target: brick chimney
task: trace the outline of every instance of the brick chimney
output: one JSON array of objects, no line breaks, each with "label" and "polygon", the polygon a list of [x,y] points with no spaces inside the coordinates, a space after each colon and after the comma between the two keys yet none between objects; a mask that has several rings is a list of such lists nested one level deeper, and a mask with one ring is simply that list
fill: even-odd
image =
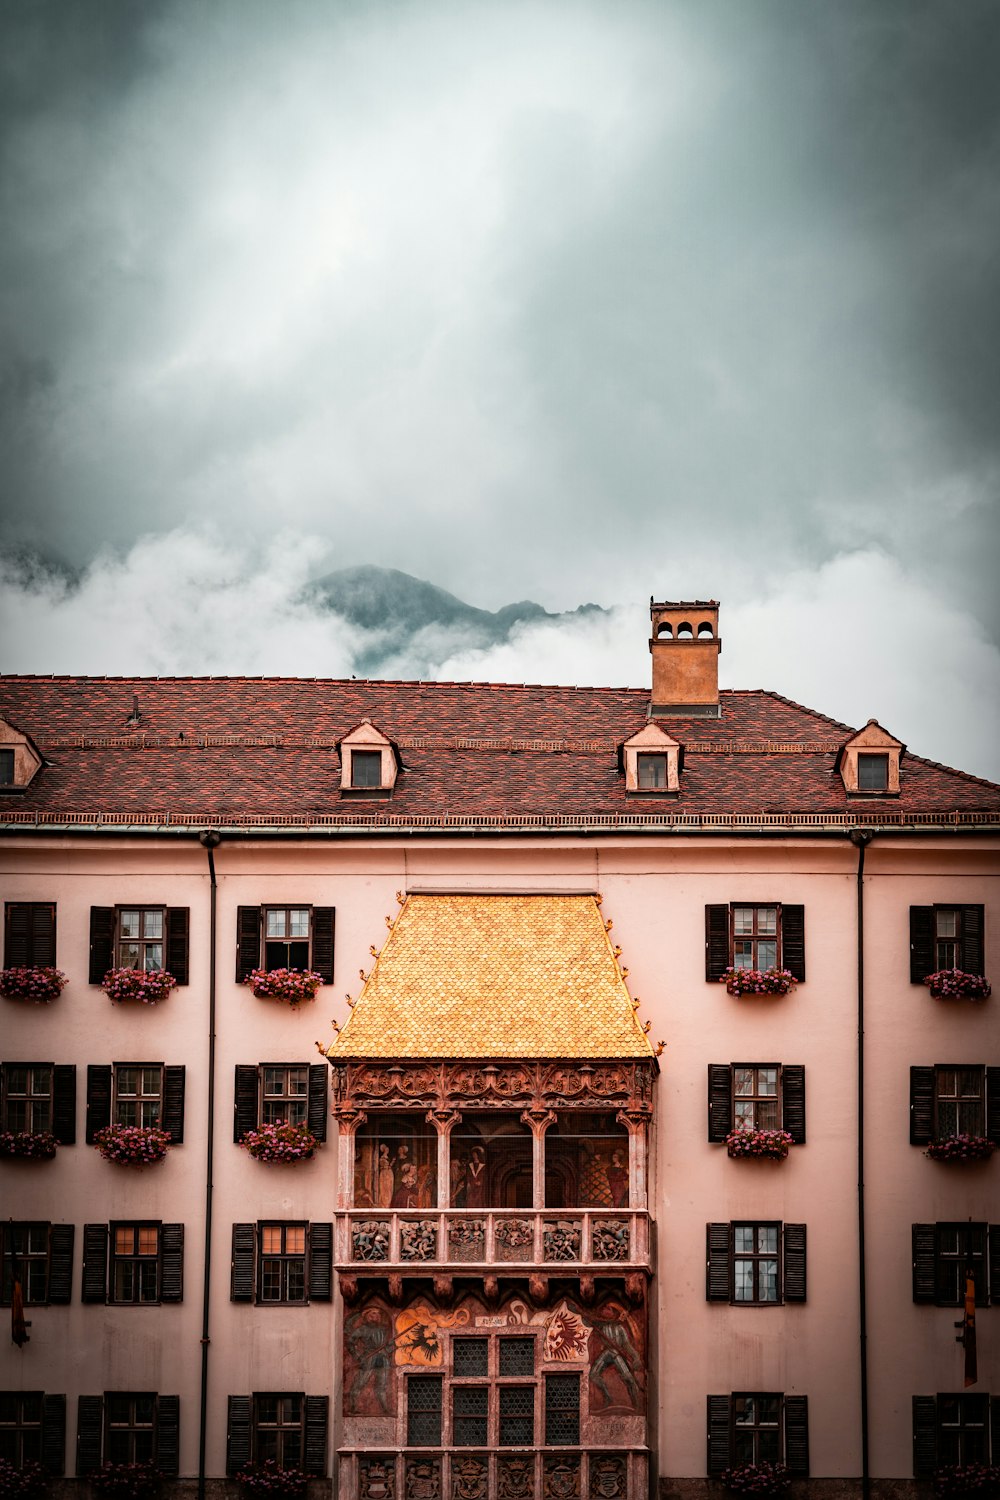
[{"label": "brick chimney", "polygon": [[650,717],[719,718],[718,657],[722,649],[718,633],[719,601],[668,601],[657,603],[650,599],[651,635],[649,645],[652,658],[652,686]]}]

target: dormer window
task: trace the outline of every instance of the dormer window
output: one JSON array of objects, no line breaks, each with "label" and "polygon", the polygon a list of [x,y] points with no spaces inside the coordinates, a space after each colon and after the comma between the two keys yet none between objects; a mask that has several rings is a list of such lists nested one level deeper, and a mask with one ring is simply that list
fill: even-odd
[{"label": "dormer window", "polygon": [[626,793],[659,796],[679,792],[679,775],[683,759],[683,747],[656,723],[649,723],[619,747],[619,768],[624,771]]},{"label": "dormer window", "polygon": [[898,796],[900,791],[900,761],[906,747],[891,735],[874,719],[870,719],[865,727],[845,742],[837,756],[836,769],[840,774],[846,793],[861,797],[885,797]]},{"label": "dormer window", "polygon": [[0,793],[16,793],[26,789],[43,763],[41,755],[30,738],[10,722],[0,718]]},{"label": "dormer window", "polygon": [[379,788],[382,783],[382,754],[378,751],[368,751],[354,750],[352,756],[352,766],[351,785],[355,788]]},{"label": "dormer window", "polygon": [[639,791],[654,791],[667,788],[667,756],[663,754],[639,753],[637,757],[637,782]]},{"label": "dormer window", "polygon": [[885,754],[858,753],[858,791],[868,793],[885,793],[888,789],[889,757]]},{"label": "dormer window", "polygon": [[398,752],[393,742],[368,720],[364,720],[340,741],[341,769],[341,795],[361,798],[388,795],[394,787],[399,767]]}]

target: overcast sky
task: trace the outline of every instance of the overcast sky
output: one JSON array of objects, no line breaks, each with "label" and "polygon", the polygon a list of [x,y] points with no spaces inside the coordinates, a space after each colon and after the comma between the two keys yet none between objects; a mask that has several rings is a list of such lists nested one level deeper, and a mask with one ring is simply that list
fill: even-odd
[{"label": "overcast sky", "polygon": [[[211,0],[3,0],[0,13],[0,466],[7,558],[0,663],[5,670],[349,672],[356,642],[299,601],[306,578],[360,562],[404,569],[489,609],[526,596],[557,610],[596,600],[611,617],[525,631],[492,652],[442,651],[441,675],[645,683],[647,597],[721,597],[724,682],[773,688],[856,724],[873,714],[918,751],[1000,779],[998,556],[1000,477],[1000,4],[995,0],[600,0],[461,0]],[[72,586],[39,570],[39,560],[74,570]]]}]

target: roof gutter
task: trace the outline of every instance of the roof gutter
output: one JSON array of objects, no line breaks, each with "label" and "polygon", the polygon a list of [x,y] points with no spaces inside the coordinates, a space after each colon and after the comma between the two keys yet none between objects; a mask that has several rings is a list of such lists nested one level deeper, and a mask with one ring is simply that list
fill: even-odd
[{"label": "roof gutter", "polygon": [[[551,825],[471,828],[444,824],[433,827],[357,825],[344,828],[308,827],[299,828],[239,825],[223,826],[219,833],[229,841],[350,841],[368,839],[411,841],[418,839],[487,839],[570,837],[584,839],[615,837],[640,838],[721,838],[842,840],[846,831],[852,837],[855,832],[904,837],[1000,836],[1000,822],[966,824],[878,824],[862,828],[794,826],[698,825],[626,826]],[[31,824],[0,824],[0,835],[37,837],[190,838],[210,830],[189,825],[53,824]]]}]

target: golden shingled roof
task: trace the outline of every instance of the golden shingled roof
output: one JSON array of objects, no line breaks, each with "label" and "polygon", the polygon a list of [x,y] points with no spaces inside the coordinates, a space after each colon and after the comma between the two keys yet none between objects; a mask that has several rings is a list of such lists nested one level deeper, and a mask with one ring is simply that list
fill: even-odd
[{"label": "golden shingled roof", "polygon": [[649,1058],[653,1050],[638,1020],[595,897],[586,895],[442,895],[408,895],[345,1026],[327,1052],[331,1058]]}]

